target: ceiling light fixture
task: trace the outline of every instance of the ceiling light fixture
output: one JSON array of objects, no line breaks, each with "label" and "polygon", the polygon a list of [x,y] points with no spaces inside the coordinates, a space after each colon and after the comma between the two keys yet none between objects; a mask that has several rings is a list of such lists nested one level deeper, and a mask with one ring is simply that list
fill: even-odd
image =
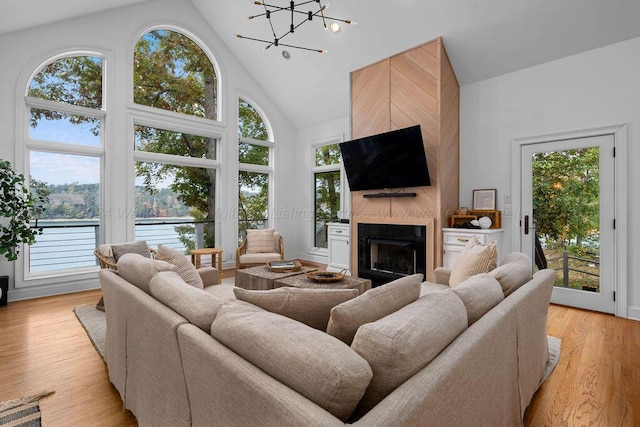
[{"label": "ceiling light fixture", "polygon": [[[249,19],[264,17],[267,19],[273,36],[273,40],[267,40],[243,36],[237,33],[238,38],[261,42],[266,44],[265,50],[273,46],[282,46],[321,53],[327,52],[325,50],[310,48],[296,45],[284,44],[280,41],[287,36],[294,33],[296,29],[306,22],[312,21],[314,17],[318,17],[321,21],[324,28],[328,28],[334,33],[340,33],[340,22],[347,24],[354,24],[356,23],[348,19],[335,18],[327,16],[324,13],[329,6],[329,4],[322,5],[322,0],[310,0],[302,1],[297,3],[291,0],[288,7],[279,6],[266,3],[259,1],[250,0],[252,4],[264,7],[264,13],[256,15],[249,16]],[[290,23],[288,31],[284,32],[279,36],[276,32],[272,19],[273,15],[281,12],[290,12]],[[305,11],[299,10],[304,6],[311,3],[316,3],[318,8],[315,12],[312,10]],[[302,19],[297,23],[296,17]]]}]

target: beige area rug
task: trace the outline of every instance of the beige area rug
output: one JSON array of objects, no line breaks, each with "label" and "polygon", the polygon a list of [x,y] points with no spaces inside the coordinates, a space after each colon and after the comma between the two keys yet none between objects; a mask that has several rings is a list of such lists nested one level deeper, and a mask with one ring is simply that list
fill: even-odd
[{"label": "beige area rug", "polygon": [[[75,307],[74,312],[80,323],[85,330],[92,344],[102,359],[104,360],[105,348],[106,324],[105,313],[96,309],[96,305],[92,305]],[[228,285],[233,285],[235,282],[235,277],[223,278],[223,284]]]},{"label": "beige area rug", "polygon": [[551,336],[547,336],[548,341],[549,353],[549,359],[545,367],[545,371],[543,376],[539,384],[540,386],[549,376],[553,370],[556,366],[559,360],[561,348],[561,339]]},{"label": "beige area rug", "polygon": [[77,307],[74,308],[74,313],[85,330],[92,344],[102,359],[104,360],[105,345],[106,327],[105,313],[96,309],[96,304]]},{"label": "beige area rug", "polygon": [[54,393],[52,392],[44,392],[31,396],[23,397],[6,401],[0,402],[0,426],[13,427],[37,427],[41,426],[41,414],[39,406],[39,399]]}]

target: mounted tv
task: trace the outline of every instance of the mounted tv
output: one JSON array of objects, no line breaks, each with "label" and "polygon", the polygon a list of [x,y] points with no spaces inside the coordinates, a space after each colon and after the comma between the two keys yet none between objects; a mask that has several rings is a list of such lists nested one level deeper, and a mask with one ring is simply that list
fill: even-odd
[{"label": "mounted tv", "polygon": [[430,180],[420,126],[411,127],[392,131],[376,135],[340,143],[340,147],[347,178],[351,191],[382,189],[391,189],[422,186],[430,186]]}]

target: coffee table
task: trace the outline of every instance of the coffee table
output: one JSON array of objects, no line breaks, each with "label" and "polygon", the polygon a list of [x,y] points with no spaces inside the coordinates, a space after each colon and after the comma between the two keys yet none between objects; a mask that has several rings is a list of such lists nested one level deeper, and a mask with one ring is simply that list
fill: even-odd
[{"label": "coffee table", "polygon": [[235,286],[250,290],[268,290],[274,288],[274,282],[277,280],[299,275],[303,275],[308,272],[318,271],[316,267],[310,267],[302,266],[299,270],[291,272],[279,273],[271,271],[265,264],[264,266],[260,266],[237,270],[235,274]]},{"label": "coffee table", "polygon": [[313,281],[304,275],[297,275],[289,277],[277,279],[274,283],[274,287],[292,287],[312,289],[357,289],[360,295],[371,288],[372,284],[371,280],[357,277],[346,276],[338,282],[325,283]]}]

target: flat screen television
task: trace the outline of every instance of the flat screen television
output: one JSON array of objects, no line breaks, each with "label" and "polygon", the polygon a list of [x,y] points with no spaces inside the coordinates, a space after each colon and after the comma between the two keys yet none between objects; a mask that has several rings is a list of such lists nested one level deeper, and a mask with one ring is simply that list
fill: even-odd
[{"label": "flat screen television", "polygon": [[340,147],[347,179],[351,191],[382,189],[391,189],[421,186],[430,186],[430,180],[420,126],[416,125],[406,128],[341,143]]}]

